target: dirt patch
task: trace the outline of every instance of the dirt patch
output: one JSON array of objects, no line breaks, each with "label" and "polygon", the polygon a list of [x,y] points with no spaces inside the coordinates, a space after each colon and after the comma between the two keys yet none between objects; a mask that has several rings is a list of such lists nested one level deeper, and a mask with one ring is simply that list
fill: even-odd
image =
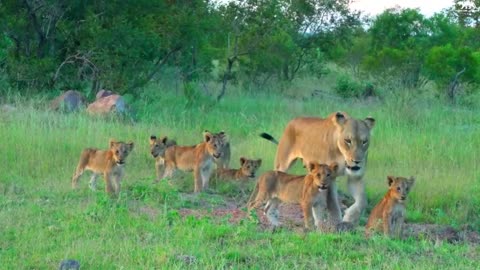
[{"label": "dirt patch", "polygon": [[450,226],[435,224],[405,224],[403,235],[404,238],[412,237],[416,239],[426,239],[432,241],[436,243],[441,242],[446,242],[454,244],[461,243],[480,244],[480,237],[479,233],[473,230],[467,226],[463,226],[459,229],[456,229]]}]

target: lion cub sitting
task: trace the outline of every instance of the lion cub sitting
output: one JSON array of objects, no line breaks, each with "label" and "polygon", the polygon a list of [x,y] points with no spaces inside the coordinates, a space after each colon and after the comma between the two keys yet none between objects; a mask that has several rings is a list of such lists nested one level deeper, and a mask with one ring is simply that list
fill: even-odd
[{"label": "lion cub sitting", "polygon": [[[308,174],[303,176],[292,175],[279,171],[269,171],[261,175],[253,192],[248,203],[248,209],[257,208],[265,202],[264,211],[268,219],[274,227],[279,226],[278,213],[278,207],[281,202],[288,203],[300,203],[304,216],[305,229],[310,229],[313,220],[315,226],[320,227],[326,225],[327,202],[328,190],[336,178],[339,165],[335,162],[330,165],[322,164],[312,162],[307,165]],[[257,193],[254,200],[255,193]]]},{"label": "lion cub sitting", "polygon": [[230,169],[218,168],[215,173],[215,178],[217,179],[230,180],[234,180],[247,181],[250,179],[254,179],[257,171],[261,165],[262,161],[261,159],[256,160],[252,160],[241,157],[240,162],[241,167],[238,169]]},{"label": "lion cub sitting", "polygon": [[382,231],[387,236],[400,236],[402,232],[402,227],[404,223],[405,213],[405,203],[408,195],[415,181],[414,176],[408,179],[401,177],[387,176],[389,189],[383,198],[375,207],[372,211],[367,222],[365,234],[368,238],[373,231]]},{"label": "lion cub sitting", "polygon": [[109,144],[110,146],[108,150],[101,150],[93,148],[87,148],[82,151],[78,165],[72,179],[72,187],[77,188],[79,179],[86,169],[93,172],[89,185],[92,190],[96,190],[96,181],[99,174],[104,174],[105,188],[107,193],[113,193],[118,194],[120,190],[120,182],[124,172],[124,166],[126,158],[133,149],[134,143],[130,142],[127,143],[110,140]]},{"label": "lion cub sitting", "polygon": [[177,169],[184,171],[194,171],[194,192],[199,192],[203,189],[207,188],[211,176],[214,170],[215,164],[215,160],[221,158],[224,141],[222,136],[216,135],[209,132],[205,132],[203,142],[193,146],[184,146],[174,145],[166,147],[163,155],[164,163],[164,172],[158,179],[172,176]]}]

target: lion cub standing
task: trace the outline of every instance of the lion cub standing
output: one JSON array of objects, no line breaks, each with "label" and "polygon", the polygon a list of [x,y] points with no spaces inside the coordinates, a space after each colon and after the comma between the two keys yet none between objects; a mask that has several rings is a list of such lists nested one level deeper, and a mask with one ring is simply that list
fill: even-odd
[{"label": "lion cub standing", "polygon": [[209,132],[205,132],[203,142],[193,146],[184,146],[174,145],[167,147],[164,152],[164,173],[157,179],[160,179],[171,176],[178,169],[185,171],[194,171],[194,192],[199,192],[203,189],[207,188],[211,176],[214,170],[215,164],[215,160],[221,158],[224,141],[222,136],[216,135]]},{"label": "lion cub standing", "polygon": [[261,159],[256,160],[252,160],[241,157],[240,162],[241,167],[238,169],[230,169],[218,168],[215,174],[215,178],[219,179],[228,180],[234,180],[247,181],[250,179],[254,179],[257,171],[261,165],[262,161]]},{"label": "lion cub standing", "polygon": [[[339,165],[335,162],[330,165],[322,164],[312,162],[307,165],[308,174],[303,176],[292,175],[279,171],[269,171],[261,175],[253,192],[248,203],[248,209],[257,208],[265,202],[264,211],[268,219],[274,227],[279,226],[278,215],[278,207],[281,202],[288,203],[299,203],[303,209],[305,228],[309,229],[313,220],[315,226],[319,227],[325,225],[327,221],[325,217],[327,206],[328,188],[335,181]],[[255,193],[257,193],[254,200]]]},{"label": "lion cub standing", "polygon": [[154,135],[150,135],[150,152],[153,157],[155,160],[156,177],[155,182],[157,182],[161,180],[164,174],[165,164],[165,150],[169,147],[177,144],[175,140],[169,140],[166,136],[162,138],[158,138]]},{"label": "lion cub standing", "polygon": [[80,159],[75,172],[72,178],[72,187],[77,188],[79,179],[86,169],[93,172],[89,185],[92,190],[96,190],[96,181],[99,174],[104,174],[105,188],[107,193],[113,193],[118,194],[120,190],[120,182],[124,172],[124,166],[126,158],[133,149],[134,143],[130,142],[127,143],[110,140],[109,144],[110,146],[108,150],[102,150],[91,148],[84,149],[81,154]]},{"label": "lion cub standing", "polygon": [[383,231],[384,234],[388,236],[400,236],[402,232],[402,227],[404,223],[405,213],[405,203],[407,196],[411,189],[415,181],[414,177],[410,177],[410,178],[387,176],[389,189],[381,201],[375,206],[370,215],[367,224],[365,233],[368,238],[373,231]]}]

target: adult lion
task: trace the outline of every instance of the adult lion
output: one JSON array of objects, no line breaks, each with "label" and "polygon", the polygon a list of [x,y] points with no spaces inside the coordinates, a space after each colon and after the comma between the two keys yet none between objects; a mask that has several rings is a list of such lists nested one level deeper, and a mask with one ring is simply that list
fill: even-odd
[{"label": "adult lion", "polygon": [[[348,188],[356,202],[347,209],[342,221],[349,223],[342,225],[358,224],[360,216],[367,204],[364,182],[363,178],[366,168],[368,150],[370,142],[370,132],[376,122],[371,116],[363,120],[352,118],[343,112],[336,112],[331,114],[327,118],[307,117],[299,117],[292,120],[288,123],[279,143],[268,133],[262,133],[261,137],[278,144],[274,168],[279,171],[286,172],[297,159],[303,159],[304,165],[313,162],[330,164],[336,161],[339,165],[338,176],[344,175],[348,176]],[[337,198],[337,188],[335,182],[329,190],[329,198],[328,209],[332,219],[341,221],[341,214]]]}]

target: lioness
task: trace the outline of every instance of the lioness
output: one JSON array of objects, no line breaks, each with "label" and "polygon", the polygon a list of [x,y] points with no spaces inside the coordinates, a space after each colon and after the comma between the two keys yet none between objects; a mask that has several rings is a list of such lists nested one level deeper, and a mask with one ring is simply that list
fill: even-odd
[{"label": "lioness", "polygon": [[[228,169],[229,167],[231,156],[230,142],[228,137],[224,131],[220,131],[219,133],[213,133],[214,136],[219,136],[217,137],[222,138],[223,142],[224,142],[221,150],[222,154],[220,158],[214,160],[217,167],[218,168]],[[206,130],[205,129],[204,134],[206,133],[210,131]]]},{"label": "lioness", "polygon": [[328,190],[334,182],[339,167],[337,163],[333,162],[330,166],[323,164],[319,164],[315,162],[307,163],[308,174],[302,176],[292,175],[279,171],[268,171],[260,176],[254,191],[253,191],[248,203],[248,209],[257,208],[266,201],[264,211],[268,219],[274,227],[279,226],[278,215],[278,207],[281,202],[288,203],[300,203],[304,214],[305,229],[310,229],[313,217],[315,226],[319,227],[328,224],[325,217],[327,205]]},{"label": "lioness", "polygon": [[387,176],[387,182],[390,188],[383,198],[375,207],[370,214],[366,227],[365,233],[368,238],[373,231],[382,231],[387,236],[392,236],[399,237],[401,234],[405,216],[405,203],[408,195],[415,181],[413,176],[408,179],[403,177]]},{"label": "lioness", "polygon": [[[367,205],[367,201],[363,177],[366,167],[368,150],[370,143],[370,132],[375,124],[375,120],[369,117],[364,120],[355,119],[342,112],[331,113],[327,118],[305,117],[295,118],[288,123],[278,145],[275,161],[274,170],[287,171],[296,159],[303,159],[304,165],[311,162],[328,163],[337,162],[339,166],[339,175],[348,175],[348,188],[356,202],[345,211],[343,219],[344,223],[347,227],[358,223],[361,214]],[[335,182],[328,192],[330,192],[328,207],[331,216],[341,221],[341,214],[337,196],[337,188]],[[262,133],[262,137],[273,142],[277,142],[270,134]]]},{"label": "lioness", "polygon": [[155,135],[151,135],[149,140],[150,144],[150,152],[151,154],[155,159],[156,177],[155,182],[158,182],[160,180],[164,173],[165,165],[164,156],[165,158],[165,151],[167,147],[171,146],[176,145],[176,141],[174,140],[169,140],[166,136],[161,138],[157,138]]},{"label": "lioness", "polygon": [[224,141],[222,136],[216,135],[209,132],[205,132],[203,142],[194,146],[184,146],[174,145],[166,148],[164,155],[164,160],[165,170],[160,179],[171,176],[178,169],[185,171],[192,171],[193,169],[195,182],[194,187],[194,192],[198,192],[208,187],[209,180],[213,172],[215,164],[215,160],[221,158]]},{"label": "lioness", "polygon": [[261,165],[262,161],[261,159],[253,160],[248,159],[241,156],[240,161],[241,168],[237,169],[230,169],[218,168],[216,171],[215,176],[217,179],[232,180],[237,180],[246,181],[250,179],[254,179],[257,171]]},{"label": "lioness", "polygon": [[120,181],[123,176],[125,160],[134,147],[134,143],[130,141],[127,143],[110,140],[109,144],[110,146],[108,150],[100,150],[93,148],[84,149],[81,154],[80,159],[75,172],[72,178],[72,187],[77,188],[79,179],[86,169],[93,172],[89,185],[92,190],[96,190],[96,181],[99,174],[103,173],[105,182],[105,189],[107,193],[113,193],[118,194],[120,190]]}]

